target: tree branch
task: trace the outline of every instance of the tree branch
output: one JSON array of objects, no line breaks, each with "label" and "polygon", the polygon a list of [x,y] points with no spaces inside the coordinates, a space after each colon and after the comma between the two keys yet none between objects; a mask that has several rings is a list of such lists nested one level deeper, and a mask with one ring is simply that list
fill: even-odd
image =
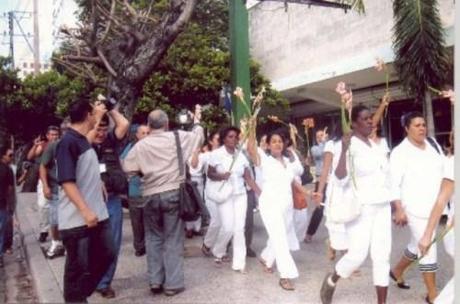
[{"label": "tree branch", "polygon": [[98,48],[97,51],[97,53],[99,57],[102,61],[104,65],[108,71],[113,77],[117,77],[118,76],[117,74],[110,64],[101,50],[101,49]]},{"label": "tree branch", "polygon": [[70,55],[67,55],[63,56],[63,58],[68,60],[80,62],[93,63],[103,64],[103,62],[101,58],[97,57],[83,56]]}]

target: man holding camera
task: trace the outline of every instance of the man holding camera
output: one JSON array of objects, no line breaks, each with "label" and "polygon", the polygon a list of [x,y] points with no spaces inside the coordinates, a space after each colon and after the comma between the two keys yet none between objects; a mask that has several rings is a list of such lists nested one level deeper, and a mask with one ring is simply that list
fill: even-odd
[{"label": "man holding camera", "polygon": [[[123,220],[121,196],[127,194],[128,183],[125,175],[121,168],[119,157],[122,141],[125,137],[129,128],[129,122],[118,110],[116,103],[113,99],[107,100],[104,98],[99,97],[95,104],[104,103],[108,111],[87,135],[88,140],[92,145],[98,157],[100,173],[103,184],[104,194],[109,214],[109,221],[114,242],[115,256],[114,260],[98,285],[96,291],[100,293],[104,298],[115,298],[115,291],[110,286],[114,276],[121,244],[122,236],[122,226]],[[114,124],[114,128],[109,128],[109,122],[110,118]]]},{"label": "man holding camera", "polygon": [[[179,216],[179,186],[184,180],[185,176],[180,176],[177,155],[177,150],[174,133],[169,131],[169,123],[167,114],[161,110],[154,110],[149,114],[148,121],[151,133],[131,149],[123,162],[123,168],[130,175],[141,174],[143,186],[142,196],[145,200],[144,214],[148,271],[151,292],[155,294],[162,292],[168,296],[173,296],[185,290],[184,283],[183,257],[184,245],[184,222]],[[204,139],[203,128],[198,124],[201,117],[201,108],[197,104],[194,115],[194,125],[191,131],[178,131],[179,140],[184,160],[189,159],[192,154],[202,143]]]}]

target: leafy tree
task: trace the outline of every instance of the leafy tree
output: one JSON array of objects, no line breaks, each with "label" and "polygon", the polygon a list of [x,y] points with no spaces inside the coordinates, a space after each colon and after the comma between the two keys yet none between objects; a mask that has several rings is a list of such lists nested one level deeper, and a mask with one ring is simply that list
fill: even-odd
[{"label": "leafy tree", "polygon": [[414,95],[417,101],[424,101],[424,105],[428,128],[428,134],[434,137],[434,125],[431,95],[429,91],[429,87],[439,87],[445,84],[449,68],[448,63],[448,57],[445,45],[443,28],[440,18],[436,0],[394,0],[393,7],[395,23],[394,30],[394,43],[393,45],[396,55],[395,65],[401,82],[409,93]]}]

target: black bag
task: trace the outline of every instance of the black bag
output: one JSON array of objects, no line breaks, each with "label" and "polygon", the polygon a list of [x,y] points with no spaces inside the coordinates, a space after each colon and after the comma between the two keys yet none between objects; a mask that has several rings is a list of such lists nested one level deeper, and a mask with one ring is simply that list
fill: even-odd
[{"label": "black bag", "polygon": [[304,167],[304,171],[301,176],[301,184],[304,185],[311,183],[313,180],[313,175],[312,175],[310,170],[310,166],[306,165]]},{"label": "black bag", "polygon": [[202,199],[197,188],[197,184],[188,179],[184,172],[185,165],[183,159],[182,149],[180,143],[178,131],[173,131],[175,137],[177,156],[178,159],[180,176],[184,176],[185,175],[186,179],[183,183],[180,184],[179,193],[179,215],[182,220],[187,221],[194,221],[198,219],[200,215],[201,207],[199,207],[203,205]]}]

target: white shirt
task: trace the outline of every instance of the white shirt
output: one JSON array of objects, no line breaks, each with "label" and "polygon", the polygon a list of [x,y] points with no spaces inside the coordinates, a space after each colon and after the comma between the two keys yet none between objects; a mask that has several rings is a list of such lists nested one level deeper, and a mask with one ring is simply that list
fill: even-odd
[{"label": "white shirt", "polygon": [[203,177],[203,173],[206,174],[207,172],[208,165],[210,152],[208,150],[207,152],[201,153],[198,156],[198,163],[196,168],[194,168],[190,165],[191,161],[191,157],[188,162],[189,166],[189,172],[192,177]]},{"label": "white shirt", "polygon": [[[438,153],[426,139],[424,149],[414,146],[406,137],[392,152],[390,156],[391,188],[391,201],[400,200],[405,211],[411,215],[423,218],[428,218],[438,195],[443,175],[445,158],[443,154]],[[439,146],[439,151],[442,151]]]},{"label": "white shirt", "polygon": [[[232,184],[234,194],[246,193],[243,175],[244,175],[245,168],[249,168],[249,163],[246,157],[242,153],[235,150],[235,153],[233,154],[228,153],[225,146],[221,146],[221,147],[211,152],[210,153],[209,158],[208,165],[214,167],[218,173],[231,172],[230,180]],[[232,168],[230,172],[230,167],[234,157],[236,155],[236,159]]]},{"label": "white shirt", "polygon": [[[363,204],[374,204],[389,203],[390,195],[388,181],[388,173],[389,169],[387,153],[382,147],[369,140],[370,146],[357,137],[352,136],[346,158],[347,166],[347,175],[344,179],[338,180],[339,184],[343,186],[348,185],[353,185],[356,197]],[[334,157],[338,163],[342,147],[341,142],[337,142]],[[334,172],[337,165],[335,165],[333,171]],[[337,179],[334,173],[334,178]]]}]

